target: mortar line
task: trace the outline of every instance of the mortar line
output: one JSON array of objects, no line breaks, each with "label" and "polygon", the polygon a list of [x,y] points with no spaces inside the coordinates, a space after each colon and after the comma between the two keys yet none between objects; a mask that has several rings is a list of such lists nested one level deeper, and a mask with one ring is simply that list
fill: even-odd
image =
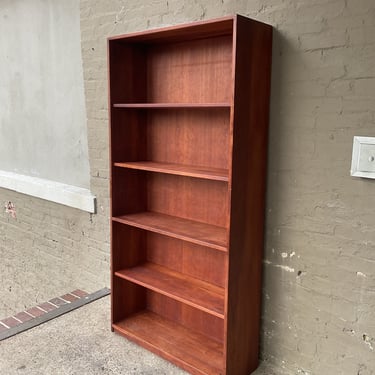
[{"label": "mortar line", "polygon": [[[110,294],[110,289],[104,288],[100,290],[83,297],[74,301],[63,305],[38,317],[36,317],[0,333],[0,341],[1,341],[32,328],[65,314],[87,304],[95,301]],[[5,326],[5,324],[1,322],[1,324]]]}]

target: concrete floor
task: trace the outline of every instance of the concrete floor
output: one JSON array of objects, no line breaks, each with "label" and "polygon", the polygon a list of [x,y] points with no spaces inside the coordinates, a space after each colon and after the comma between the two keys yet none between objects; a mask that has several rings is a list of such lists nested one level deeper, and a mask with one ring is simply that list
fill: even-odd
[{"label": "concrete floor", "polygon": [[[0,342],[0,374],[9,375],[17,374],[32,375],[43,375],[50,374],[59,375],[78,374],[82,375],[99,374],[117,374],[126,375],[130,374],[167,375],[182,375],[186,373],[155,355],[111,332],[110,328],[109,303],[109,297],[105,297],[94,302],[44,324]],[[275,371],[268,365],[263,363],[253,375],[280,375],[281,371]]]}]

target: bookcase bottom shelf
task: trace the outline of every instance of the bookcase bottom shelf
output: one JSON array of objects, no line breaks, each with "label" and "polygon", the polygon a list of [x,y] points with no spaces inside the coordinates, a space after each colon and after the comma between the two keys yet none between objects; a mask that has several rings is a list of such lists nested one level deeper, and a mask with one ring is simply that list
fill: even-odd
[{"label": "bookcase bottom shelf", "polygon": [[184,327],[179,324],[164,318],[152,312],[146,310],[129,317],[119,322],[113,323],[113,328],[116,332],[121,334],[151,351],[178,365],[193,374],[218,375],[223,374],[223,344]]}]

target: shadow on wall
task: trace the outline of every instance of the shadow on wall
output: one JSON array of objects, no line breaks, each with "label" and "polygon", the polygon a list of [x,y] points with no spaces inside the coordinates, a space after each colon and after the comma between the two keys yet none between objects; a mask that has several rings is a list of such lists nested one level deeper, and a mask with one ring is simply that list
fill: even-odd
[{"label": "shadow on wall", "polygon": [[280,338],[275,338],[275,324],[285,321],[286,317],[291,313],[287,311],[287,292],[292,285],[290,276],[299,277],[302,273],[289,264],[295,255],[292,251],[288,253],[278,253],[276,249],[280,243],[281,233],[279,227],[283,220],[282,204],[285,199],[285,177],[282,164],[282,156],[285,152],[282,145],[286,144],[284,138],[289,136],[285,128],[287,124],[287,117],[282,115],[286,95],[283,80],[283,73],[286,69],[283,55],[286,51],[290,52],[294,48],[291,44],[278,30],[273,29],[273,38],[272,69],[268,154],[267,192],[266,213],[265,240],[263,263],[262,321],[261,332],[261,356],[263,360],[272,360],[272,353],[280,352]]}]

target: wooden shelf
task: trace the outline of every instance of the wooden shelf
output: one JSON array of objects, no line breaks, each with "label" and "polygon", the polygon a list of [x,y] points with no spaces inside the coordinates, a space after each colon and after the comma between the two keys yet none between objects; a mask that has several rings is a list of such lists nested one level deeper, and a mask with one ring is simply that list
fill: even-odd
[{"label": "wooden shelf", "polygon": [[151,263],[145,263],[143,265],[115,272],[115,275],[122,278],[135,283],[179,301],[187,304],[193,307],[223,319],[224,317],[224,289],[208,283],[171,270],[167,268]]},{"label": "wooden shelf", "polygon": [[112,105],[114,108],[135,109],[152,109],[185,108],[193,108],[191,109],[198,108],[196,109],[203,108],[201,109],[208,108],[230,108],[232,104],[228,103],[116,103]]},{"label": "wooden shelf", "polygon": [[112,321],[113,329],[195,375],[242,375],[252,373],[258,365],[262,258],[264,243],[264,225],[272,42],[272,26],[238,15],[214,21],[148,31],[111,38],[108,42],[109,72],[109,107],[111,158],[111,247]]},{"label": "wooden shelf", "polygon": [[222,251],[227,251],[227,229],[220,227],[194,221],[153,212],[143,212],[113,217],[112,220],[118,222],[165,235],[212,248]]},{"label": "wooden shelf", "polygon": [[191,330],[149,311],[143,311],[119,322],[115,322],[113,325],[114,330],[141,345],[153,351],[167,359],[173,361],[183,368],[192,373],[197,374],[223,374],[223,344]]},{"label": "wooden shelf", "polygon": [[155,172],[184,176],[213,180],[222,181],[228,181],[228,170],[216,168],[207,168],[191,166],[179,165],[180,164],[165,163],[146,161],[139,161],[137,162],[118,162],[114,163],[114,166],[123,168],[127,168]]}]

